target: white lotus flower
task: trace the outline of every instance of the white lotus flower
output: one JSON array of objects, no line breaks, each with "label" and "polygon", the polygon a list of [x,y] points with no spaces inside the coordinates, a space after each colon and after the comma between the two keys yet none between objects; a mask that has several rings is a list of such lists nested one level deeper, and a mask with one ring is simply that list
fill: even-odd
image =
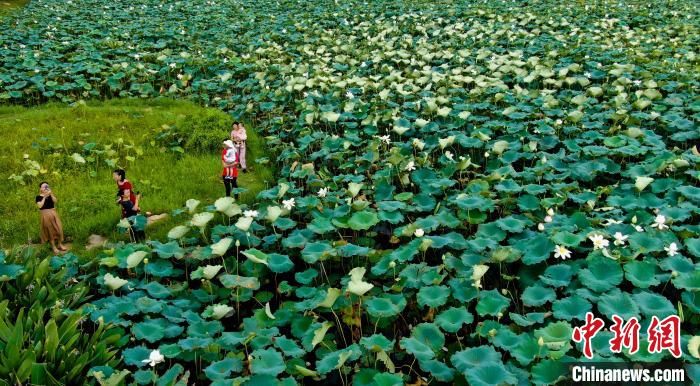
[{"label": "white lotus flower", "polygon": [[472,279],[474,283],[472,285],[477,288],[477,289],[482,287],[481,283],[481,279],[489,269],[489,266],[485,265],[481,265],[479,264],[473,266]]},{"label": "white lotus flower", "polygon": [[658,230],[663,230],[669,228],[665,223],[666,219],[665,216],[661,215],[657,215],[654,220],[654,224],[651,224],[651,227],[658,228]]},{"label": "white lotus flower", "polygon": [[490,154],[488,151],[484,153],[484,157],[487,158],[489,158]]},{"label": "white lotus flower", "polygon": [[285,209],[290,210],[295,206],[295,199],[293,198],[291,198],[287,200],[283,200],[283,202],[282,202]]},{"label": "white lotus flower", "polygon": [[638,232],[644,232],[644,228],[638,225],[634,225],[635,230]]},{"label": "white lotus flower", "polygon": [[269,302],[267,302],[265,306],[265,312],[267,316],[271,319],[276,319],[276,318],[273,314],[271,310],[271,308]]},{"label": "white lotus flower", "polygon": [[418,228],[414,231],[414,235],[417,237],[421,237],[424,236],[425,233],[423,229],[422,228]]},{"label": "white lotus flower", "polygon": [[599,234],[594,234],[596,235],[589,236],[589,240],[591,240],[592,241],[594,246],[594,250],[602,249],[607,247],[609,246],[609,242],[603,235]]},{"label": "white lotus flower", "polygon": [[244,216],[247,217],[255,218],[256,217],[260,214],[259,213],[257,210],[247,210],[245,211],[244,212]]},{"label": "white lotus flower", "polygon": [[412,171],[416,169],[415,164],[416,163],[412,160],[408,162],[405,168],[405,170],[410,171]]},{"label": "white lotus flower", "polygon": [[391,141],[390,135],[384,135],[382,136],[378,136],[379,139],[387,145],[390,145]]},{"label": "white lotus flower", "polygon": [[548,215],[546,217],[545,215],[544,221],[547,223],[551,223],[553,220],[552,216]]},{"label": "white lotus flower", "polygon": [[328,192],[328,188],[326,187],[324,187],[318,190],[320,191],[317,192],[317,196],[322,198],[326,196]]},{"label": "white lotus flower", "polygon": [[668,253],[666,254],[670,257],[674,256],[678,254],[678,247],[676,243],[674,242],[667,247],[664,247],[664,250]]},{"label": "white lotus flower", "polygon": [[230,237],[225,237],[227,238],[223,238],[216,243],[211,245],[211,249],[213,254],[217,256],[223,256],[228,250],[233,242],[233,239]]},{"label": "white lotus flower", "polygon": [[374,287],[374,285],[370,283],[363,281],[363,277],[367,269],[363,267],[357,267],[352,269],[349,273],[350,277],[350,281],[348,283],[348,292],[361,296]]},{"label": "white lotus flower", "polygon": [[554,257],[556,258],[560,258],[563,260],[571,257],[571,251],[567,249],[567,248],[563,246],[557,245],[554,250]]},{"label": "white lotus flower", "polygon": [[176,63],[170,63],[169,67],[171,68],[175,68],[177,66]]},{"label": "white lotus flower", "polygon": [[444,154],[447,159],[448,157],[448,159],[453,161],[454,160],[454,156],[452,152],[448,150]]},{"label": "white lotus flower", "polygon": [[624,235],[620,232],[616,232],[614,235],[615,240],[614,243],[616,245],[620,246],[624,245],[629,236],[628,235]]},{"label": "white lotus flower", "polygon": [[554,216],[555,213],[553,209],[552,208],[548,208],[547,211],[546,211],[549,216]]},{"label": "white lotus flower", "polygon": [[157,348],[156,350],[151,351],[150,355],[149,353],[149,358],[147,359],[142,360],[142,363],[148,363],[151,367],[155,367],[156,364],[164,362],[165,358],[160,352]]},{"label": "white lotus flower", "polygon": [[347,91],[346,94],[345,94],[348,99],[353,99],[354,97],[353,93],[351,91]]},{"label": "white lotus flower", "polygon": [[539,223],[537,227],[538,230],[540,231],[544,231],[545,227],[543,223]]}]

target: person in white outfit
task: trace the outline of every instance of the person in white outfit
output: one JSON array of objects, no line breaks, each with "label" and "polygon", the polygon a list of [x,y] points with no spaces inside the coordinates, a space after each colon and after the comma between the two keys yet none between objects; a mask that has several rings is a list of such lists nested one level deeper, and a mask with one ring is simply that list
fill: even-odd
[{"label": "person in white outfit", "polygon": [[243,124],[239,122],[233,122],[233,129],[230,134],[235,148],[238,153],[240,166],[243,172],[247,174],[246,153],[246,145],[247,137],[246,130]]}]

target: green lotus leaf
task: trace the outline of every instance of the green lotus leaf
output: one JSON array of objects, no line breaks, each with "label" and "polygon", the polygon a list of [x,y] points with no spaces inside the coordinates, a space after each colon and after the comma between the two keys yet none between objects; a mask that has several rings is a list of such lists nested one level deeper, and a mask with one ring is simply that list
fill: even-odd
[{"label": "green lotus leaf", "polygon": [[348,221],[349,227],[354,230],[366,230],[377,224],[379,220],[377,213],[373,211],[365,210],[364,211],[356,212],[352,215]]},{"label": "green lotus leaf", "polygon": [[199,320],[190,324],[187,329],[188,336],[195,337],[201,337],[203,338],[212,337],[219,333],[223,331],[223,327],[222,323],[216,320],[210,321]]},{"label": "green lotus leaf", "polygon": [[164,319],[152,319],[134,325],[131,330],[132,334],[138,339],[145,340],[151,343],[159,342],[165,335],[164,327],[168,324]]},{"label": "green lotus leaf", "polygon": [[552,385],[570,376],[569,370],[565,362],[553,360],[544,360],[532,366],[532,380],[535,385]]},{"label": "green lotus leaf", "polygon": [[271,271],[277,273],[282,273],[290,271],[294,268],[294,264],[289,257],[290,256],[274,253],[269,253],[268,255],[269,259],[267,264]]},{"label": "green lotus leaf", "polygon": [[218,277],[223,286],[227,288],[234,288],[238,287],[251,289],[256,290],[260,288],[260,283],[256,277],[246,277],[235,275],[226,274]]},{"label": "green lotus leaf", "polygon": [[672,303],[665,297],[655,293],[643,291],[633,294],[632,297],[633,301],[638,305],[639,309],[644,316],[650,317],[655,315],[659,318],[662,319],[667,316],[676,314],[676,309]]},{"label": "green lotus leaf", "polygon": [[677,191],[690,200],[696,202],[696,203],[700,203],[700,188],[692,186],[683,186],[676,188],[676,192]]},{"label": "green lotus leaf", "polygon": [[432,308],[436,308],[443,305],[448,301],[450,293],[449,287],[445,286],[428,286],[420,288],[420,289],[417,295],[417,300],[419,305],[423,307],[427,306]]},{"label": "green lotus leaf", "polygon": [[646,254],[653,252],[658,252],[663,251],[664,246],[664,242],[660,239],[651,235],[647,232],[638,232],[629,236],[629,241],[630,247],[641,253]]},{"label": "green lotus leaf", "polygon": [[328,353],[316,362],[316,367],[319,374],[326,374],[341,367],[346,363],[357,360],[361,356],[362,352],[360,348],[357,344],[352,344],[346,348]]},{"label": "green lotus leaf", "polygon": [[602,314],[607,316],[611,321],[613,315],[618,315],[623,318],[626,319],[633,317],[639,318],[639,307],[628,293],[620,291],[619,289],[615,288],[615,289],[604,294],[599,297],[597,305],[598,311]]},{"label": "green lotus leaf", "polygon": [[537,340],[531,337],[525,337],[519,340],[518,345],[509,350],[511,354],[521,365],[526,366],[533,362],[536,358],[545,356],[547,351],[545,347],[540,347]]},{"label": "green lotus leaf", "polygon": [[397,374],[387,373],[378,373],[373,376],[371,385],[382,386],[401,386],[405,384],[401,376]]},{"label": "green lotus leaf", "polygon": [[319,273],[317,269],[311,268],[307,269],[307,270],[295,273],[295,278],[297,282],[304,285],[308,285],[317,277]]},{"label": "green lotus leaf", "polygon": [[575,247],[579,246],[579,244],[585,240],[586,236],[581,234],[574,234],[570,232],[566,231],[556,232],[552,238],[552,242],[558,245],[562,245],[568,247]]},{"label": "green lotus leaf", "polygon": [[243,365],[241,360],[237,358],[229,357],[219,361],[213,362],[208,366],[204,369],[204,373],[208,379],[212,381],[223,380],[227,378],[232,372],[238,372],[242,371]]},{"label": "green lotus leaf", "polygon": [[684,242],[688,251],[694,256],[700,258],[700,238],[689,238],[684,241]]},{"label": "green lotus leaf", "polygon": [[153,299],[146,297],[139,297],[135,303],[136,307],[140,312],[145,313],[160,313],[163,308],[163,302]]},{"label": "green lotus leaf", "polygon": [[312,264],[320,260],[324,260],[329,257],[335,255],[334,248],[327,242],[314,242],[312,243],[307,243],[303,249],[301,253],[303,258],[307,263]]},{"label": "green lotus leaf", "polygon": [[646,261],[633,261],[624,265],[625,277],[628,280],[638,288],[646,288],[658,285],[660,282],[656,276],[656,264]]},{"label": "green lotus leaf", "polygon": [[281,350],[285,355],[291,358],[302,357],[306,352],[293,340],[283,336],[275,338],[275,346]]},{"label": "green lotus leaf", "polygon": [[573,329],[569,323],[564,321],[560,321],[558,322],[551,322],[545,327],[535,330],[534,333],[535,337],[543,339],[545,345],[551,350],[560,350],[568,345],[571,339]]},{"label": "green lotus leaf", "polygon": [[499,313],[503,313],[510,303],[510,299],[500,294],[500,292],[496,290],[489,290],[479,292],[479,300],[476,307],[477,313],[481,316],[489,315],[494,316],[498,316]]},{"label": "green lotus leaf", "polygon": [[558,319],[570,321],[574,319],[585,320],[585,314],[590,311],[591,311],[592,307],[591,303],[582,297],[574,295],[553,301],[552,306],[553,315]]},{"label": "green lotus leaf", "polygon": [[166,260],[156,260],[158,261],[149,262],[145,267],[145,272],[150,275],[154,277],[167,277],[176,276],[182,270],[176,270],[171,262]]},{"label": "green lotus leaf", "polygon": [[435,353],[426,342],[423,342],[418,339],[414,337],[405,337],[400,340],[400,347],[407,352],[415,356],[417,360],[422,361],[426,361],[435,358]]},{"label": "green lotus leaf", "polygon": [[157,282],[154,281],[142,286],[139,288],[145,289],[151,297],[158,299],[162,299],[166,298],[170,296],[172,292],[168,288]]},{"label": "green lotus leaf", "polygon": [[449,382],[453,380],[454,376],[454,370],[442,362],[434,359],[423,361],[419,362],[419,365],[422,370],[427,372],[431,374],[437,381],[442,382]]},{"label": "green lotus leaf", "polygon": [[465,374],[474,369],[487,366],[493,364],[501,364],[502,360],[501,355],[491,346],[483,346],[469,348],[456,352],[450,357],[450,361],[457,370]]},{"label": "green lotus leaf", "polygon": [[399,294],[386,294],[379,297],[373,297],[365,301],[365,305],[368,313],[373,317],[377,318],[397,316],[406,306],[406,301],[403,295]]},{"label": "green lotus leaf", "polygon": [[455,333],[461,329],[463,325],[472,323],[474,319],[472,314],[464,307],[452,307],[443,311],[436,317],[435,322],[437,325],[445,331],[451,333]]},{"label": "green lotus leaf", "polygon": [[511,216],[497,220],[496,223],[500,229],[512,233],[519,233],[524,230],[528,223],[524,221]]},{"label": "green lotus leaf", "polygon": [[524,316],[519,314],[511,313],[509,315],[512,320],[518,325],[523,327],[527,327],[538,323],[542,323],[544,319],[544,313],[529,313]]},{"label": "green lotus leaf", "polygon": [[444,335],[435,324],[431,323],[420,323],[413,328],[411,335],[419,341],[429,346],[432,350],[437,352],[444,346],[445,340]]},{"label": "green lotus leaf", "polygon": [[529,265],[536,264],[546,260],[550,257],[555,245],[545,235],[539,234],[531,234],[533,235],[528,235],[514,245],[518,249],[523,252],[522,260],[524,264]]},{"label": "green lotus leaf", "polygon": [[142,367],[147,364],[142,361],[148,358],[151,352],[149,349],[144,346],[139,346],[126,349],[122,352],[122,356],[125,364],[132,366]]},{"label": "green lotus leaf", "polygon": [[161,257],[166,259],[172,257],[180,259],[184,256],[185,250],[179,245],[177,241],[171,241],[167,243],[163,244],[156,241],[152,242],[153,247],[153,251]]},{"label": "green lotus leaf", "polygon": [[157,378],[156,374],[152,371],[148,370],[139,370],[134,373],[134,380],[135,380],[137,384],[141,385],[148,384],[152,384]]},{"label": "green lotus leaf", "polygon": [[384,351],[391,351],[393,347],[394,342],[390,340],[381,334],[374,334],[368,337],[362,337],[360,340],[360,345],[364,347],[368,350],[375,352]]},{"label": "green lotus leaf", "polygon": [[252,374],[276,376],[282,373],[285,369],[285,365],[283,357],[277,350],[270,348],[266,349],[262,349],[256,350],[251,353],[251,362],[250,366]]},{"label": "green lotus leaf", "polygon": [[542,275],[540,275],[540,280],[544,283],[550,286],[555,287],[563,287],[567,286],[571,282],[571,278],[574,272],[569,265],[563,264],[558,264],[547,267]]},{"label": "green lotus leaf", "polygon": [[245,256],[251,261],[255,263],[267,265],[269,264],[268,262],[269,256],[263,252],[254,248],[251,248],[241,252],[244,256]]},{"label": "green lotus leaf", "polygon": [[588,268],[582,269],[579,273],[579,278],[584,285],[594,291],[601,292],[607,291],[621,283],[623,278],[623,272],[618,262],[605,258],[599,258],[594,260],[589,260]]},{"label": "green lotus leaf", "polygon": [[692,272],[682,273],[672,279],[673,284],[676,288],[683,289],[690,291],[700,291],[700,270],[696,270]]},{"label": "green lotus leaf", "polygon": [[556,299],[556,293],[550,288],[545,287],[538,285],[534,285],[525,289],[522,294],[521,297],[523,304],[533,307],[536,306],[540,306],[548,302],[550,302]]}]

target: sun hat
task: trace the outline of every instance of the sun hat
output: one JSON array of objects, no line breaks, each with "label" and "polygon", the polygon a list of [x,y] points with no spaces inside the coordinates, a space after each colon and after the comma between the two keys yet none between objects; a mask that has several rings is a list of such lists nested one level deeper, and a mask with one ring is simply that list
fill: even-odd
[{"label": "sun hat", "polygon": [[233,148],[234,146],[233,142],[230,139],[228,140],[223,141],[223,143],[225,146],[229,148]]}]

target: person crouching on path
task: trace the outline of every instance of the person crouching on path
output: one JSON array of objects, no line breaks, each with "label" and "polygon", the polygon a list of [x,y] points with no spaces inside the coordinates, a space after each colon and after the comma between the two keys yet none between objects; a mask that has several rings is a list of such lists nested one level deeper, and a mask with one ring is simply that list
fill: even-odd
[{"label": "person crouching on path", "polygon": [[[139,212],[140,210],[138,206],[138,203],[135,192],[133,191],[133,187],[130,181],[126,179],[126,174],[125,170],[121,169],[115,169],[113,172],[113,179],[117,182],[118,191],[123,191],[123,195],[127,196],[132,203],[134,211]],[[122,205],[122,218],[127,218],[126,213]],[[120,200],[117,200],[117,204],[120,205]]]},{"label": "person crouching on path", "polygon": [[[224,141],[224,148],[221,155],[223,171],[222,172],[222,177],[226,192],[226,196],[231,196],[232,188],[238,188],[237,182],[238,172],[237,167],[239,158],[238,154],[235,150],[234,143],[230,140]],[[238,199],[239,195],[235,192],[235,199]]]},{"label": "person crouching on path", "polygon": [[246,154],[246,149],[247,135],[246,130],[242,123],[238,122],[233,122],[233,129],[230,134],[231,138],[234,144],[239,156],[239,163],[241,168],[244,173],[247,173]]},{"label": "person crouching on path", "polygon": [[[39,195],[36,196],[36,204],[40,211],[41,225],[41,240],[42,244],[49,242],[55,254],[69,250],[62,244],[64,237],[61,221],[55,209],[56,198],[47,182],[40,182],[40,188]],[[58,247],[56,244],[58,241]]]},{"label": "person crouching on path", "polygon": [[[138,213],[134,208],[138,206],[138,202],[140,198],[140,194],[136,194],[136,205],[130,201],[130,197],[125,194],[123,190],[119,190],[117,196],[117,200],[118,204],[122,207],[122,212],[125,218],[129,219],[133,216],[139,215]],[[145,232],[143,229],[137,230],[133,227],[134,223],[134,220],[129,220],[132,226],[133,236],[133,241],[140,242],[145,241]]]}]

